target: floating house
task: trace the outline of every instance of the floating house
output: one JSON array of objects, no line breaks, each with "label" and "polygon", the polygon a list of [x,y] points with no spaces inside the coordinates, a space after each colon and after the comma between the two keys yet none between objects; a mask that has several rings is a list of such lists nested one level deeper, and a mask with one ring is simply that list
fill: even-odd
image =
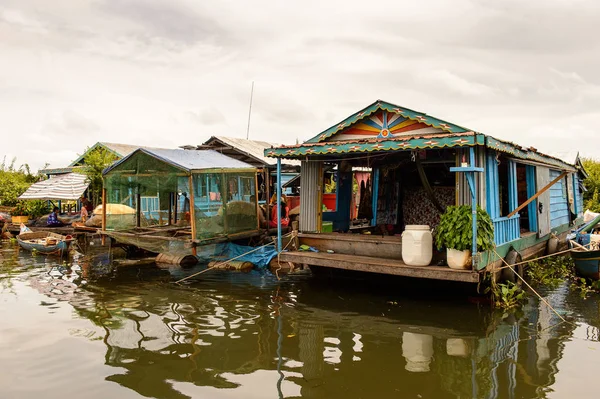
[{"label": "floating house", "polygon": [[107,210],[103,215],[102,232],[122,243],[134,245],[152,252],[184,255],[196,252],[196,246],[250,237],[258,234],[259,227],[257,189],[257,170],[253,166],[211,150],[156,149],[139,148],[104,170],[103,202]]},{"label": "floating house", "polygon": [[[202,144],[197,146],[186,145],[179,148],[202,150],[208,149],[216,151],[222,154],[249,164],[258,169],[259,201],[267,201],[274,192],[276,176],[276,160],[265,156],[264,149],[281,145],[262,141],[223,136],[212,136]],[[300,169],[300,161],[283,159],[281,165],[282,169],[281,174],[284,183],[299,175]]]},{"label": "floating house", "polygon": [[[319,252],[288,251],[280,254],[280,260],[310,266],[315,270],[329,268],[477,283],[481,280],[482,272],[495,270],[509,254],[527,259],[543,253],[552,234],[562,239],[573,225],[579,223],[583,214],[582,180],[585,176],[580,163],[574,165],[539,152],[533,148],[525,148],[434,117],[426,114],[379,100],[320,133],[303,144],[266,148],[265,155],[279,160],[301,160],[301,175],[299,229],[299,242],[317,248]],[[493,221],[496,248],[494,253],[480,253],[473,257],[473,270],[456,270],[436,264],[428,267],[407,266],[401,257],[402,235],[407,225],[427,225],[435,229],[444,210],[451,205],[477,205],[487,210]],[[326,183],[323,178],[325,169],[336,171],[336,201],[333,207],[323,207],[323,194]],[[372,234],[357,236],[368,227]],[[477,237],[474,233],[474,249]]]}]

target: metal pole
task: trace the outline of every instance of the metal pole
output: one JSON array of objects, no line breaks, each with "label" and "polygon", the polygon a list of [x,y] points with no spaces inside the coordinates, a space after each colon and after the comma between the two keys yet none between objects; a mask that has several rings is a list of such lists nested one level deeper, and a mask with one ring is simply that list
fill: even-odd
[{"label": "metal pole", "polygon": [[[477,251],[477,200],[476,196],[477,190],[477,183],[475,177],[475,172],[466,172],[472,175],[471,199],[472,207],[472,233],[473,237],[472,246],[472,266],[475,270],[476,264],[475,255]],[[475,166],[475,156],[474,149],[472,146],[470,149],[470,165],[473,169]]]},{"label": "metal pole", "polygon": [[281,160],[279,157],[277,160],[277,203],[276,201],[277,209],[277,253],[281,252],[282,248],[282,238],[281,219],[282,215],[281,214]]},{"label": "metal pole", "polygon": [[251,111],[252,105],[253,95],[254,81],[252,82],[251,91],[250,101],[249,110],[248,120],[247,129],[247,136],[246,138],[248,141],[249,137],[249,131],[251,115]]}]

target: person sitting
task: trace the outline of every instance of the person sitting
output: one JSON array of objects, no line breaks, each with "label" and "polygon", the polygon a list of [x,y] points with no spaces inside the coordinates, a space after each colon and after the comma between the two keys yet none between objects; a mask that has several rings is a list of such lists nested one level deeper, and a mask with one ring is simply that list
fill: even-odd
[{"label": "person sitting", "polygon": [[81,221],[84,222],[86,222],[89,216],[88,209],[82,204],[80,212]]},{"label": "person sitting", "polygon": [[[289,227],[289,207],[287,207],[287,203],[285,202],[282,196],[281,203],[281,227]],[[276,228],[278,224],[278,219],[276,201],[272,205],[271,217],[269,221],[269,227]]]},{"label": "person sitting", "polygon": [[58,219],[58,212],[59,208],[55,206],[53,209],[52,213],[49,214],[47,221],[47,226],[50,227],[61,227],[65,224]]},{"label": "person sitting", "polygon": [[92,213],[93,211],[93,206],[92,202],[85,197],[81,195],[80,200],[81,206],[82,208],[85,207],[88,213],[88,215]]}]

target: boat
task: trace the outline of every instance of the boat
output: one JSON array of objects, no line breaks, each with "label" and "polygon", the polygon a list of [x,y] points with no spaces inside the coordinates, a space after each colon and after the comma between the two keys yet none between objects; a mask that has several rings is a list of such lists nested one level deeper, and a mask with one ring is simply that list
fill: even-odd
[{"label": "boat", "polygon": [[574,261],[576,272],[578,276],[588,278],[594,280],[600,280],[600,250],[588,250],[579,248],[571,251],[571,255]]},{"label": "boat", "polygon": [[30,251],[34,250],[41,253],[50,254],[56,253],[57,254],[61,254],[67,250],[72,239],[72,237],[67,235],[67,236],[51,232],[42,231],[40,232],[27,232],[19,234],[16,238],[19,244],[22,248]]},{"label": "boat", "polygon": [[592,219],[575,232],[569,241],[572,247],[571,255],[574,262],[576,274],[581,277],[588,278],[594,280],[600,280],[600,235],[596,234],[600,223],[600,215]]}]

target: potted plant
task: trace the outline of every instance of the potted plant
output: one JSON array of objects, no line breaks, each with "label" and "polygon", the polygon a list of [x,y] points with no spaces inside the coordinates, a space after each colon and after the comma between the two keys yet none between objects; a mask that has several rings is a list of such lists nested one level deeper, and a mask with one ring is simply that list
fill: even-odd
[{"label": "potted plant", "polygon": [[[455,269],[464,269],[469,268],[473,236],[472,231],[472,207],[465,205],[461,206],[449,206],[441,217],[440,221],[435,233],[435,241],[438,249],[446,248],[448,267]],[[493,224],[489,215],[486,211],[477,206],[477,251],[484,251],[494,249],[494,237]]]},{"label": "potted plant", "polygon": [[48,204],[44,201],[36,200],[34,201],[19,201],[16,205],[11,212],[12,223],[15,224],[26,223],[31,218],[37,218],[45,214],[49,213]]},{"label": "potted plant", "polygon": [[11,215],[12,223],[15,224],[26,223],[29,219],[29,214],[27,204],[23,201],[19,201],[16,205],[11,211]]}]

